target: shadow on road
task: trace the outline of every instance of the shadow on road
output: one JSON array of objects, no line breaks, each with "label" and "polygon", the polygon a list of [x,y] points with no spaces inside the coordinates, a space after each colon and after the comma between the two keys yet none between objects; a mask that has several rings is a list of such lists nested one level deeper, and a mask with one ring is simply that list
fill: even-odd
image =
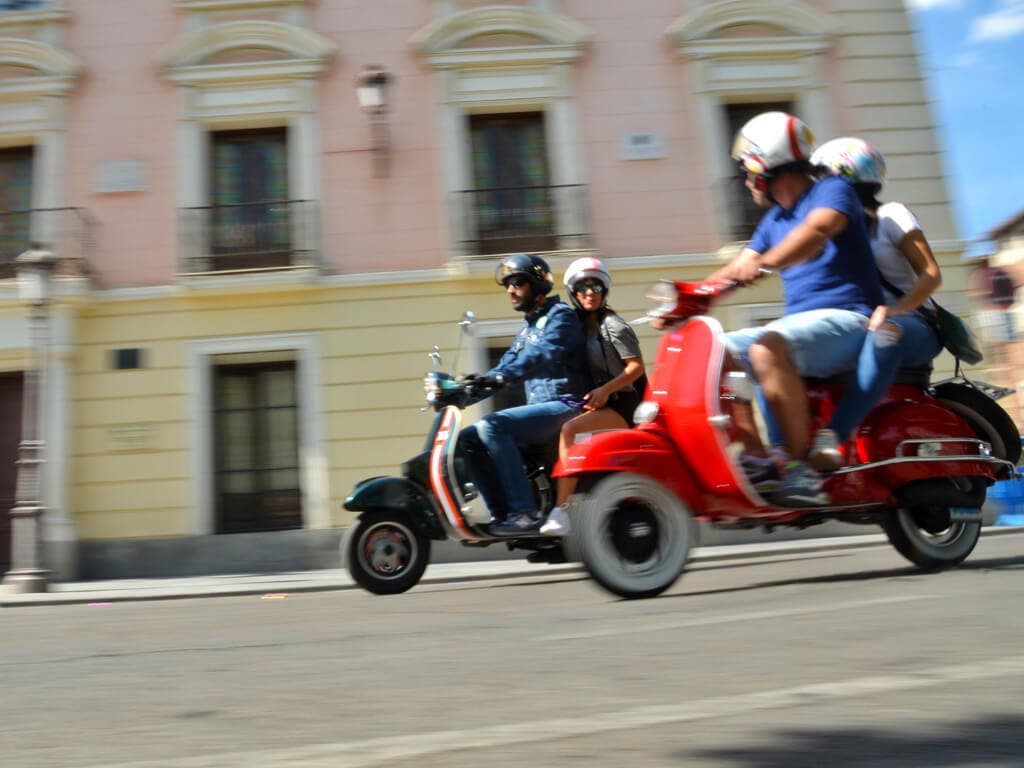
[{"label": "shadow on road", "polygon": [[[686,598],[701,595],[723,594],[785,586],[869,581],[882,579],[933,578],[936,574],[926,572],[912,566],[895,568],[834,573],[758,582],[709,590],[691,591],[661,596],[663,599]],[[1024,555],[1018,556],[970,560],[949,571],[966,570],[1007,570],[1024,568]]]},{"label": "shadow on road", "polygon": [[832,768],[906,768],[910,766],[928,766],[932,768],[952,768],[960,766],[1020,767],[1024,753],[1024,716],[998,714],[929,729],[921,727],[913,731],[902,727],[887,731],[862,729],[786,730],[773,736],[771,742],[739,747],[677,752],[672,756],[683,765],[698,758],[714,761],[718,765],[734,768],[794,768],[828,766]]}]

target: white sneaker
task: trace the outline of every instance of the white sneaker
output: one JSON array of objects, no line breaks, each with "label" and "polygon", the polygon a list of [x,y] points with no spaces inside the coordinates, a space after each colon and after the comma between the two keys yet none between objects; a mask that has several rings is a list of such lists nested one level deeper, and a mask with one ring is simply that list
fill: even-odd
[{"label": "white sneaker", "polygon": [[547,519],[540,528],[539,531],[542,535],[553,536],[564,536],[570,531],[570,524],[566,506],[561,505],[553,508],[549,514]]},{"label": "white sneaker", "polygon": [[808,455],[808,463],[816,470],[824,472],[833,472],[844,465],[844,457],[841,451],[836,431],[826,428],[817,431],[813,438],[811,448]]}]

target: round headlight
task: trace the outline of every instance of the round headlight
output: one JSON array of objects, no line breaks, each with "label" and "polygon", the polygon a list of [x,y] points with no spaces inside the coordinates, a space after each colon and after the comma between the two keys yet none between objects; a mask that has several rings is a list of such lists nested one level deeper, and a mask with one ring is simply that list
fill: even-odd
[{"label": "round headlight", "polygon": [[668,280],[662,280],[650,287],[645,294],[648,305],[647,314],[652,317],[662,317],[671,313],[676,307],[679,301],[679,292],[675,283]]},{"label": "round headlight", "polygon": [[424,389],[426,396],[427,403],[433,403],[440,397],[441,391],[441,386],[440,379],[436,372],[430,372],[425,375],[424,380]]}]

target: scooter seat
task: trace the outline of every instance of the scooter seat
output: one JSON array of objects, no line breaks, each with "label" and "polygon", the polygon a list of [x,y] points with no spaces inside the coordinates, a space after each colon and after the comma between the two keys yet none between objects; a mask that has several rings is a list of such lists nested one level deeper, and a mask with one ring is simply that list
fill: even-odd
[{"label": "scooter seat", "polygon": [[[924,366],[908,367],[899,369],[893,383],[895,385],[902,385],[927,388],[930,384],[933,367],[929,364]],[[805,383],[809,386],[816,386],[834,384],[844,384],[853,372],[848,372],[825,378],[805,377]]]}]

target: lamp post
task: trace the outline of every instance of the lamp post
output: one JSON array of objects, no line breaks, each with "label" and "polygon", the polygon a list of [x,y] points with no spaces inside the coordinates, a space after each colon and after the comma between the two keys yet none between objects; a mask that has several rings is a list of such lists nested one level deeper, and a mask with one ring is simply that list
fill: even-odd
[{"label": "lamp post", "polygon": [[46,592],[50,572],[42,567],[41,521],[46,509],[42,500],[41,468],[44,460],[45,444],[41,428],[42,401],[44,392],[51,278],[59,260],[49,251],[34,247],[17,256],[16,263],[20,299],[29,305],[28,320],[29,347],[32,358],[24,377],[22,433],[18,451],[16,502],[11,511],[11,569],[4,575],[3,583],[9,592],[18,593]]},{"label": "lamp post", "polygon": [[387,119],[390,106],[389,101],[389,86],[394,77],[382,66],[367,65],[359,74],[356,79],[357,96],[361,109],[369,116],[371,123],[374,176],[379,178],[387,175],[389,167],[389,156],[390,142]]}]

